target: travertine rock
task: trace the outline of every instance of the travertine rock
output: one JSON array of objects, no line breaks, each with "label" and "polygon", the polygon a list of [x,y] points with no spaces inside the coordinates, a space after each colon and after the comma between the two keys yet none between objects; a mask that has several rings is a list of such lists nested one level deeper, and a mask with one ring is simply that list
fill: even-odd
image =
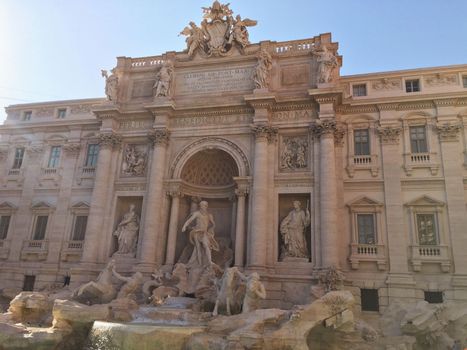
[{"label": "travertine rock", "polygon": [[30,292],[21,292],[10,302],[10,306],[8,310],[11,314],[11,317],[14,322],[36,325],[46,325],[51,323],[50,313],[53,305],[46,293]]}]

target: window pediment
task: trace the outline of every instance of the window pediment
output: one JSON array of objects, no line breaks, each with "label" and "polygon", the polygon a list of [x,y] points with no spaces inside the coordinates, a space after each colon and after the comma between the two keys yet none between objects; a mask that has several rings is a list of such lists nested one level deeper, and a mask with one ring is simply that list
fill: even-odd
[{"label": "window pediment", "polygon": [[433,198],[426,195],[424,195],[406,203],[405,206],[410,207],[417,207],[415,206],[422,207],[428,207],[426,206],[433,207],[441,207],[445,206],[445,203],[436,199]]},{"label": "window pediment", "polygon": [[11,203],[7,201],[3,201],[5,202],[0,203],[0,211],[6,212],[10,212],[14,211],[18,209],[17,206],[16,206]]},{"label": "window pediment", "polygon": [[32,205],[31,208],[33,211],[37,211],[50,212],[56,209],[55,208],[55,207],[48,203],[44,201],[40,201]]},{"label": "window pediment", "polygon": [[351,208],[372,207],[381,207],[384,205],[380,202],[372,199],[366,196],[360,196],[362,197],[358,197],[352,201],[347,204],[348,207]]}]

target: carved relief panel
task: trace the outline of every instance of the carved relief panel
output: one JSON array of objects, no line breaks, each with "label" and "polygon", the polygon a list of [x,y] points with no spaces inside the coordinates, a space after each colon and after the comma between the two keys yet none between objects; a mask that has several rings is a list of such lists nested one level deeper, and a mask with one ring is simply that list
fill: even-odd
[{"label": "carved relief panel", "polygon": [[146,172],[147,162],[147,156],[148,150],[147,145],[141,144],[127,144],[124,148],[121,175],[123,176],[140,177],[145,176]]},{"label": "carved relief panel", "polygon": [[307,171],[309,167],[309,143],[307,135],[302,135],[298,136],[284,136],[281,138],[280,149],[279,168],[281,172]]}]

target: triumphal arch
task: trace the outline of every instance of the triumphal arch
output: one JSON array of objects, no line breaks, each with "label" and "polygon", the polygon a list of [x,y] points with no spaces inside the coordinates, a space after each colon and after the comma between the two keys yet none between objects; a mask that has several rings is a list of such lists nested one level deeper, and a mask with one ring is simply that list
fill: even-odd
[{"label": "triumphal arch", "polygon": [[[116,67],[109,72],[103,70],[106,98],[17,105],[7,107],[8,119],[1,129],[0,241],[1,279],[10,288],[39,288],[65,280],[73,285],[91,280],[111,258],[123,275],[139,271],[148,276],[158,267],[170,272],[179,263],[202,262],[208,249],[212,260],[222,269],[229,266],[260,274],[268,295],[264,305],[287,307],[309,301],[319,283],[336,283],[353,292],[364,308],[386,307],[391,298],[423,299],[428,295],[450,299],[467,299],[466,177],[467,161],[467,65],[344,76],[339,75],[343,60],[329,33],[302,40],[250,42],[248,33],[260,23],[233,13],[231,8],[216,1],[204,11],[203,20],[190,22],[180,33],[186,37],[187,50],[140,58],[118,57]],[[196,233],[195,223],[204,234]]]}]

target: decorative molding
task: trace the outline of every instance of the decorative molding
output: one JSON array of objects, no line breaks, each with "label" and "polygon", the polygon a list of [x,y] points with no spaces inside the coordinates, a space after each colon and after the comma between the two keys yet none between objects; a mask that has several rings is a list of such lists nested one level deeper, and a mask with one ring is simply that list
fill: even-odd
[{"label": "decorative molding", "polygon": [[84,114],[91,113],[91,108],[92,110],[93,105],[92,105],[78,104],[80,105],[75,105],[70,107],[70,114]]},{"label": "decorative molding", "polygon": [[196,116],[171,118],[170,123],[170,127],[194,127],[214,125],[232,125],[247,124],[251,123],[252,119],[252,115],[238,115],[224,115],[202,116]]},{"label": "decorative molding", "polygon": [[168,129],[166,128],[160,128],[152,130],[151,130],[148,135],[149,140],[152,142],[153,146],[165,146],[168,144],[170,137],[170,133]]},{"label": "decorative molding", "polygon": [[43,155],[42,154],[44,150],[44,146],[42,144],[40,145],[31,145],[25,149],[29,157],[31,158],[35,158],[41,155]]},{"label": "decorative molding", "polygon": [[434,87],[438,86],[451,85],[455,85],[458,83],[456,74],[443,74],[437,73],[437,74],[424,77],[424,81],[427,86],[434,86]]},{"label": "decorative molding", "polygon": [[438,132],[439,136],[441,142],[457,142],[458,140],[459,133],[462,128],[462,125],[458,124],[452,124],[447,123],[440,125],[436,126],[435,130]]},{"label": "decorative molding", "polygon": [[377,131],[381,139],[381,143],[384,144],[390,144],[395,145],[399,144],[399,136],[402,131],[402,127],[397,127],[387,126],[385,127],[379,127],[378,126]]},{"label": "decorative molding", "polygon": [[65,152],[71,155],[75,155],[79,154],[81,148],[81,144],[79,143],[67,143],[63,145],[63,148]]},{"label": "decorative molding", "polygon": [[308,167],[308,153],[309,155],[308,147],[309,147],[307,135],[302,135],[298,136],[286,136],[282,137],[281,147],[280,164],[279,166],[281,171],[306,171]]},{"label": "decorative molding", "polygon": [[112,148],[117,147],[121,145],[122,139],[121,135],[111,132],[109,133],[100,133],[98,137],[99,139],[99,144],[101,148]]},{"label": "decorative molding", "polygon": [[314,115],[312,110],[308,109],[309,110],[290,110],[286,109],[284,110],[278,111],[274,111],[272,114],[272,120],[275,122],[287,121],[306,120],[311,120],[313,116]]}]

